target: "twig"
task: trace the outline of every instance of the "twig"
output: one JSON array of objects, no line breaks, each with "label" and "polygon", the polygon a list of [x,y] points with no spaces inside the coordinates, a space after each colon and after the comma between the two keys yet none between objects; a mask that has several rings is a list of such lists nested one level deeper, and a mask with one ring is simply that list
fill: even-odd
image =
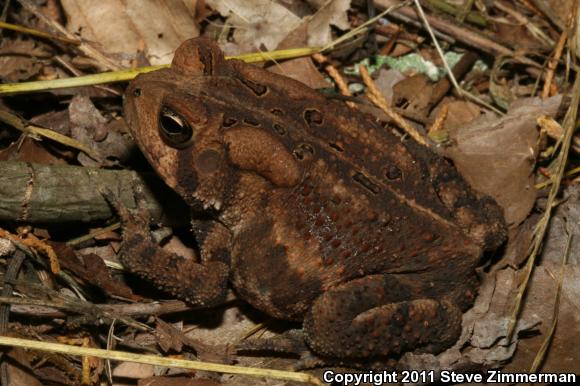
[{"label": "twig", "polygon": [[[120,315],[134,317],[134,318],[147,316],[168,314],[186,311],[192,311],[194,308],[179,300],[169,300],[167,301],[143,303],[121,304],[94,304],[93,306],[101,311],[105,311],[113,315]],[[53,307],[45,302],[39,301],[35,299],[25,298],[8,297],[3,300],[13,305],[11,311],[16,314],[27,315],[32,315],[40,317],[61,318],[68,316],[65,312],[59,311],[57,307]]]},{"label": "twig", "polygon": [[78,347],[69,345],[9,337],[4,336],[0,336],[0,345],[9,346],[42,351],[60,353],[69,355],[84,356],[89,356],[113,360],[140,363],[168,367],[221,373],[242,375],[254,377],[261,377],[314,384],[312,385],[324,386],[321,380],[312,375],[305,373],[237,366],[180,359],[167,358],[150,355],[143,355],[113,350],[108,350],[93,348]]},{"label": "twig", "polygon": [[[3,287],[1,293],[2,296],[11,296],[14,288],[9,282],[11,280],[15,280],[25,259],[25,254],[20,250],[15,247],[12,257],[9,261],[4,277]],[[0,334],[3,335],[7,333],[8,329],[9,315],[11,306],[7,303],[0,303]],[[6,361],[2,360],[0,364],[0,385],[9,385],[10,383]],[[0,360],[4,353],[0,353]]]},{"label": "twig", "polygon": [[[58,301],[54,301],[26,298],[0,296],[0,302],[6,304],[11,304],[30,305],[60,309],[75,313],[96,319],[102,318],[105,319],[122,321],[125,324],[141,331],[151,331],[150,327],[144,324],[139,322],[128,316],[116,315],[106,309],[97,307],[90,302],[77,299],[73,300],[61,299]],[[14,284],[19,285],[17,281],[13,281]]]},{"label": "twig", "polygon": [[[323,66],[328,75],[333,79],[337,86],[341,94],[345,96],[352,96],[347,83],[336,68],[329,62],[325,56],[320,53],[312,54],[313,59]],[[345,103],[351,107],[353,107],[356,105],[351,101],[348,101]]]},{"label": "twig", "polygon": [[369,74],[367,68],[361,64],[358,68],[364,83],[367,87],[367,97],[376,105],[390,118],[400,127],[412,137],[415,141],[424,146],[429,146],[428,142],[425,139],[420,133],[406,122],[403,117],[402,117],[391,109],[383,96],[377,88]]},{"label": "twig", "polygon": [[81,44],[78,39],[70,39],[66,37],[57,36],[46,32],[22,26],[8,23],[0,21],[0,28],[14,31],[51,40],[57,40],[65,43],[77,45]]},{"label": "twig", "polygon": [[555,70],[561,57],[566,40],[567,40],[568,34],[567,30],[564,30],[561,34],[554,50],[553,56],[550,59],[547,64],[546,74],[543,89],[541,95],[542,99],[545,99],[550,96],[550,92],[551,88],[552,80],[554,76]]}]

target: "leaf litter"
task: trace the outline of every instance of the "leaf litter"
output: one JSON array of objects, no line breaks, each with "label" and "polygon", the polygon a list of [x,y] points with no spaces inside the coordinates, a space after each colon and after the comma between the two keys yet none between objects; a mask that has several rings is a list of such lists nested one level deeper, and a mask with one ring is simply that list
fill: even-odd
[{"label": "leaf litter", "polygon": [[[385,99],[389,115],[376,108],[361,92],[347,100],[385,122],[402,119],[422,137],[445,109],[441,136],[429,145],[451,159],[473,187],[494,197],[503,208],[510,228],[508,244],[480,267],[482,283],[475,305],[464,315],[462,336],[455,346],[436,356],[408,352],[396,365],[400,368],[503,369],[507,371],[529,371],[533,362],[542,364],[541,371],[577,371],[578,323],[579,192],[577,175],[564,173],[578,168],[577,135],[569,135],[572,150],[566,158],[561,157],[563,135],[574,129],[569,117],[561,132],[544,133],[537,119],[546,115],[560,123],[571,106],[572,79],[576,78],[580,36],[569,15],[579,14],[573,1],[538,0],[531,2],[500,2],[485,9],[474,4],[462,23],[445,15],[448,10],[424,1],[427,22],[442,46],[446,60],[440,57],[420,20],[410,18],[411,4],[394,10],[374,25],[380,56],[365,43],[369,35],[347,41],[326,53],[326,65],[318,65],[309,57],[270,63],[268,68],[336,96],[335,86],[325,77],[324,66],[334,67],[350,89],[358,90],[364,82],[356,71],[361,60],[373,67],[376,87]],[[60,334],[73,338],[91,336],[90,346],[128,349],[245,366],[286,369],[296,364],[296,358],[270,355],[245,356],[234,353],[231,346],[256,327],[260,336],[277,337],[290,327],[265,318],[230,296],[230,302],[219,309],[193,311],[181,303],[163,299],[156,310],[141,298],[164,299],[165,295],[117,269],[118,240],[108,236],[88,239],[67,253],[60,249],[59,256],[66,272],[59,278],[36,253],[22,274],[13,302],[9,325],[11,335],[50,341]],[[57,34],[60,23],[94,50],[124,68],[169,62],[174,49],[185,39],[201,35],[215,38],[229,54],[327,45],[369,17],[367,9],[347,0],[273,1],[185,1],[167,2],[103,0],[99,2],[50,0],[38,8],[28,0],[21,0],[22,7],[9,7],[6,15],[11,22]],[[4,120],[0,129],[1,159],[18,159],[26,162],[79,164],[96,168],[145,168],[119,122],[121,85],[111,84],[109,89],[79,88],[18,97],[2,96],[0,109],[75,139],[99,156],[95,159],[71,147],[10,128],[12,120]],[[4,30],[0,54],[0,79],[6,83],[61,78],[98,72],[103,66],[89,50]],[[13,350],[9,353],[21,367],[8,366],[9,375],[28,384],[74,384],[88,372],[93,383],[110,377],[101,358],[94,367],[73,357]],[[130,384],[280,384],[284,382],[269,377],[254,379],[202,371],[195,372],[124,362],[111,362],[113,385]],[[2,220],[0,226],[24,238],[27,232],[60,244],[93,231],[88,224],[45,225],[16,218]],[[430,96],[436,93],[436,81],[445,75],[443,60],[452,68],[458,55],[467,49],[478,54],[478,64],[460,76],[461,88],[478,99],[466,100],[450,87],[434,105]],[[89,305],[130,305],[144,308],[136,317],[142,324],[134,324],[121,310],[88,314]],[[551,80],[540,70],[566,29],[570,31]],[[161,236],[170,252],[190,248],[184,230],[176,228],[174,236]],[[531,271],[521,309],[513,320],[514,299],[523,293],[522,278],[525,269]],[[515,55],[509,60],[488,55],[497,50],[525,55],[535,66]],[[59,316],[30,323],[26,318],[43,310]],[[533,242],[539,255],[533,264],[528,260]],[[75,310],[68,301],[74,298],[86,305]],[[374,1],[381,10],[397,2]],[[4,255],[2,268],[8,267],[11,255]],[[431,79],[417,75],[422,71],[439,77]],[[562,258],[569,242],[568,260],[562,266]],[[54,308],[59,301],[69,305],[60,310]],[[480,38],[480,46],[473,48],[473,38]],[[26,285],[32,273],[40,278]],[[542,223],[547,236],[537,232]],[[556,173],[565,175],[560,186]],[[117,314],[124,322],[112,322]],[[554,207],[549,217],[545,209]]]}]

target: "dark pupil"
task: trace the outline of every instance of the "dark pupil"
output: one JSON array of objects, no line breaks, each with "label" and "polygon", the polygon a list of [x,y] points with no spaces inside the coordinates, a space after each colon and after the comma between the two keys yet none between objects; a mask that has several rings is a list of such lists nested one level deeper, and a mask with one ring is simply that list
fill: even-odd
[{"label": "dark pupil", "polygon": [[191,127],[186,120],[169,108],[167,107],[163,107],[160,113],[159,120],[160,133],[163,140],[169,145],[175,147],[185,146],[191,138],[193,133]]}]

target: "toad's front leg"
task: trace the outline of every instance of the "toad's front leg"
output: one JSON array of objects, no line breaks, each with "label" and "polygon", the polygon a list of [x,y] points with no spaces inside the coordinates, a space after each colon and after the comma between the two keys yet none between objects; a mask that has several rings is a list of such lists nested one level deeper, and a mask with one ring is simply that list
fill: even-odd
[{"label": "toad's front leg", "polygon": [[145,211],[134,212],[119,206],[118,211],[123,223],[123,243],[121,251],[121,261],[127,269],[151,282],[161,289],[191,304],[206,307],[220,304],[225,300],[230,268],[229,246],[231,242],[230,232],[219,223],[210,221],[195,224],[202,258],[201,263],[168,252],[159,247],[153,240],[149,230],[148,216]]}]

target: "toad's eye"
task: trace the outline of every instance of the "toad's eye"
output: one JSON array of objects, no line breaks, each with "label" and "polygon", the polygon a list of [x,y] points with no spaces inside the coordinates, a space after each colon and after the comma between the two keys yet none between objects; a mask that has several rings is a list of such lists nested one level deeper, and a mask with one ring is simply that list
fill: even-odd
[{"label": "toad's eye", "polygon": [[166,106],[163,106],[160,112],[159,119],[159,132],[161,137],[166,144],[172,147],[178,148],[182,148],[187,146],[192,138],[193,134],[193,131],[187,120],[170,108]]}]

